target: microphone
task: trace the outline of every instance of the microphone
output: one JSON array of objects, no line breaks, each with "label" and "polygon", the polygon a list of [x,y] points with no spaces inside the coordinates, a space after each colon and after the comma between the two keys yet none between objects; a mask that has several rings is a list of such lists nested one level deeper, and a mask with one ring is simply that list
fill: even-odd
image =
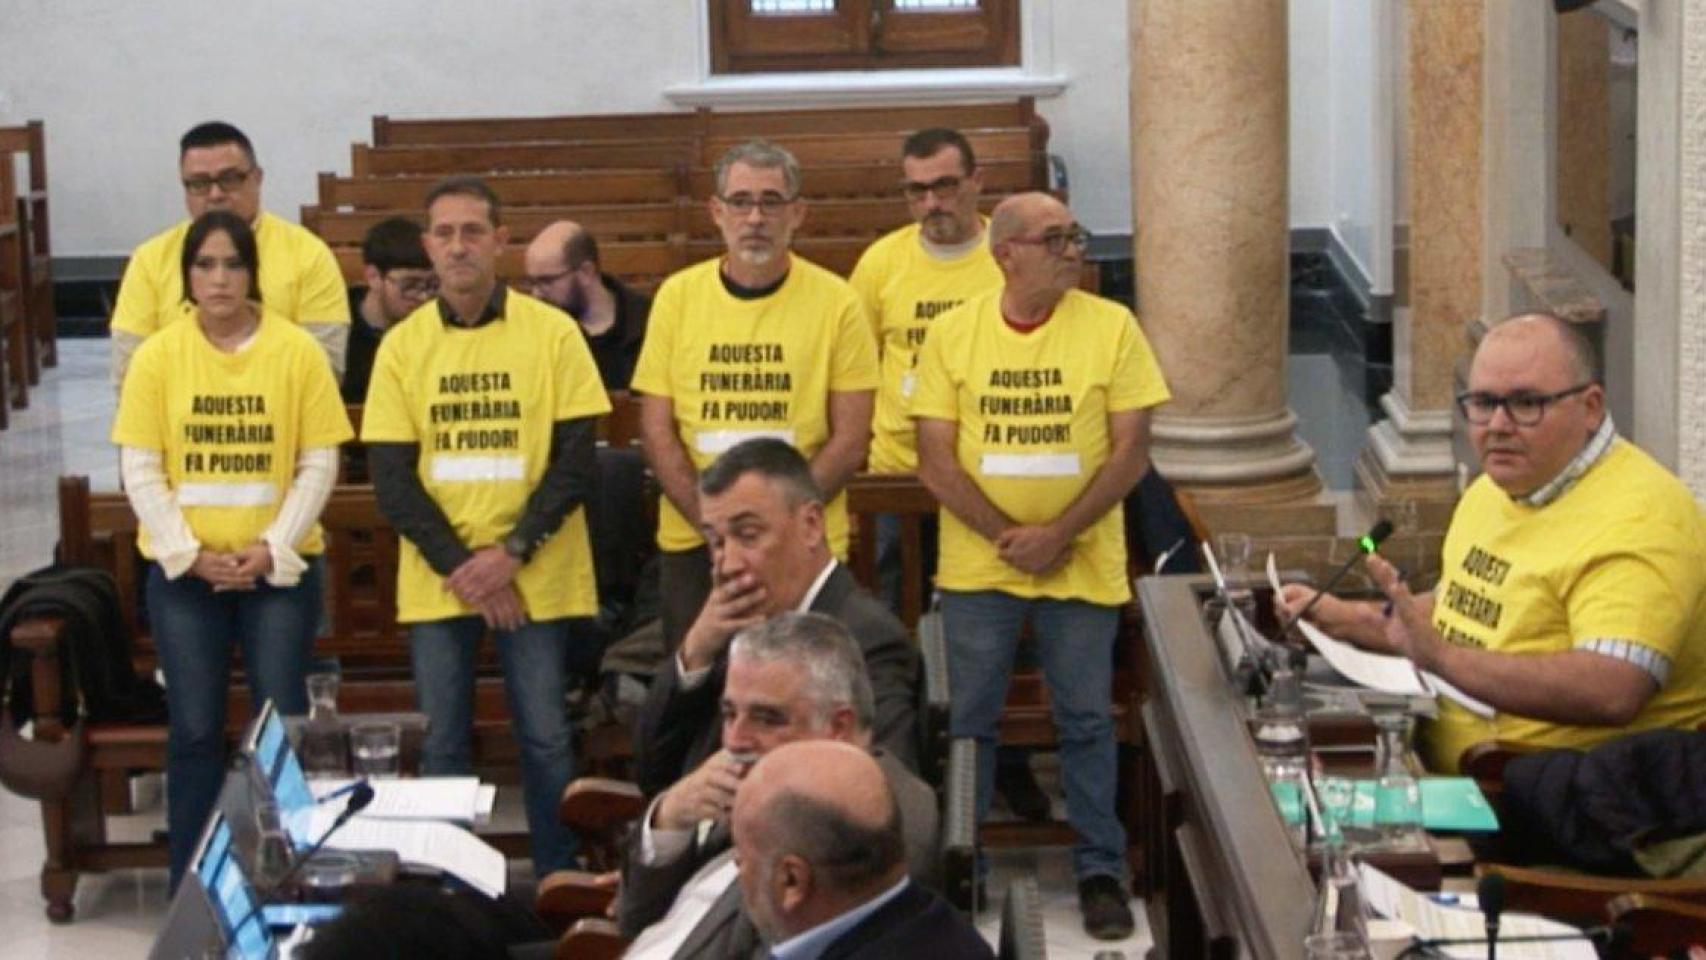
[{"label": "microphone", "polygon": [[[1605,951],[1604,955],[1618,955],[1617,946],[1628,942],[1628,929],[1622,924],[1614,923],[1583,928],[1579,931],[1566,933],[1523,935],[1505,937],[1498,941],[1507,944],[1570,942],[1590,942]],[[1418,939],[1399,956],[1423,956],[1442,955],[1438,948],[1452,946],[1467,946],[1485,944],[1489,945],[1489,957],[1493,956],[1493,940],[1489,938],[1442,938]]]},{"label": "microphone", "polygon": [[1357,544],[1360,552],[1353,555],[1340,567],[1323,587],[1298,612],[1283,623],[1278,635],[1283,637],[1293,629],[1310,611],[1317,602],[1331,591],[1363,556],[1375,553],[1379,545],[1395,531],[1393,525],[1389,520],[1381,519],[1363,536],[1358,539]]},{"label": "microphone", "polygon": [[[375,799],[375,789],[365,780],[358,780],[348,788],[349,798],[343,809],[324,833],[300,856],[295,860],[276,885],[275,889],[283,890],[291,883],[337,831]],[[233,927],[233,931],[240,930],[262,910],[265,905],[257,896],[257,901],[248,913]]]},{"label": "microphone", "polygon": [[1499,938],[1500,924],[1505,898],[1505,877],[1501,874],[1495,872],[1482,876],[1477,885],[1477,902],[1484,916],[1488,947],[1487,954],[1488,960],[1496,960],[1496,950]]}]

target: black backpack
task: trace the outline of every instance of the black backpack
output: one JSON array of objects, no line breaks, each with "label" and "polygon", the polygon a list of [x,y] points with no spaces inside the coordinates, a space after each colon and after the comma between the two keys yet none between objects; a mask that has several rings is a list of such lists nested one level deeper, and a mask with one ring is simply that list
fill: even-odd
[{"label": "black backpack", "polygon": [[69,727],[76,719],[79,691],[89,722],[162,723],[166,717],[165,693],[151,678],[137,675],[132,662],[132,639],[123,617],[118,592],[110,574],[97,568],[53,565],[19,577],[0,599],[0,675],[11,687],[12,717],[19,724],[34,714],[29,666],[33,653],[12,646],[11,633],[18,622],[35,616],[63,617],[66,656],[62,660],[62,689],[66,691],[63,720]]}]

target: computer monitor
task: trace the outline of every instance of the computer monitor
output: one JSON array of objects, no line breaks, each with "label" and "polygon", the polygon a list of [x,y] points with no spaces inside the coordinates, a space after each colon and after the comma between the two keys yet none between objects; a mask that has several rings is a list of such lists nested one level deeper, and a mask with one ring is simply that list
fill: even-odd
[{"label": "computer monitor", "polygon": [[311,826],[316,802],[297,754],[291,744],[283,722],[273,702],[268,699],[246,733],[243,749],[251,756],[272,792],[274,801],[278,806],[282,824],[294,847],[301,850],[312,846]]},{"label": "computer monitor", "polygon": [[268,960],[275,955],[275,943],[264,919],[256,909],[257,897],[235,854],[231,829],[223,812],[215,810],[203,835],[201,846],[192,862],[192,869],[218,923],[230,960]]}]

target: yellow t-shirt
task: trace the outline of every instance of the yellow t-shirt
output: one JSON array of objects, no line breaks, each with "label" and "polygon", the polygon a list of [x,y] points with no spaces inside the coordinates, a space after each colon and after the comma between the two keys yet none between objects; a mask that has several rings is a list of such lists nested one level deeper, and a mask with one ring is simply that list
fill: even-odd
[{"label": "yellow t-shirt", "polygon": [[[611,406],[578,325],[566,313],[512,290],[505,295],[503,317],[471,329],[444,323],[436,300],[426,303],[389,331],[379,345],[364,409],[362,435],[364,442],[419,443],[419,478],[466,546],[476,549],[496,544],[513,529],[548,466],[553,422],[607,414]],[[532,620],[595,615],[597,602],[585,509],[575,509],[518,573],[514,584]],[[399,623],[447,619],[476,613],[448,590],[415,545],[404,538],[399,559]]]},{"label": "yellow t-shirt", "polygon": [[[1107,415],[1155,406],[1171,397],[1154,357],[1132,313],[1120,304],[1076,290],[1068,291],[1044,325],[1024,334],[1007,325],[1000,310],[1001,289],[988,291],[936,320],[919,356],[911,416],[957,422],[957,460],[994,506],[1018,524],[1052,522],[1075,501],[1110,453]],[[1122,508],[1117,505],[1075,538],[1069,563],[1045,577],[1026,574],[1001,561],[995,546],[947,510],[942,510],[937,584],[949,590],[997,590],[1023,597],[1048,597],[1115,606],[1129,599]]]},{"label": "yellow t-shirt", "polygon": [[1514,501],[1484,475],[1471,485],[1456,509],[1443,546],[1441,580],[1435,594],[1434,623],[1449,642],[1510,654],[1542,654],[1566,651],[1595,639],[1625,640],[1669,658],[1669,678],[1627,727],[1573,726],[1500,714],[1486,721],[1442,697],[1437,718],[1423,728],[1430,769],[1455,772],[1461,751],[1478,741],[1496,738],[1549,747],[1583,748],[1636,730],[1693,726],[1706,718],[1706,523],[1691,494],[1676,477],[1635,446],[1621,439],[1560,498],[1538,509]]},{"label": "yellow t-shirt", "polygon": [[[679,436],[697,470],[703,471],[721,453],[744,440],[762,436],[784,438],[809,459],[829,440],[828,394],[874,390],[878,384],[875,345],[859,299],[844,280],[796,255],[783,286],[767,296],[746,301],[729,294],[719,275],[720,260],[707,260],[670,276],[656,294],[631,386],[637,392],[671,399]],[[680,551],[698,547],[704,540],[666,498],[661,498],[658,544],[663,550]],[[846,556],[848,528],[844,497],[838,496],[827,506],[826,521],[828,542],[838,556]]]},{"label": "yellow t-shirt", "polygon": [[889,233],[871,245],[860,258],[848,281],[863,299],[878,340],[880,356],[880,381],[876,401],[868,469],[877,474],[912,473],[917,470],[916,431],[906,409],[915,384],[915,357],[933,319],[973,295],[1002,285],[1002,277],[987,243],[980,242],[974,250],[954,260],[938,259],[923,248],[917,223]]},{"label": "yellow t-shirt", "polygon": [[[206,549],[230,552],[256,543],[277,514],[294,477],[299,453],[309,449],[333,447],[354,436],[337,387],[320,347],[310,335],[266,309],[253,340],[237,354],[220,351],[207,340],[196,321],[172,325],[140,346],[124,383],[111,437],[119,445],[161,451],[168,482],[191,530]],[[322,532],[317,524],[292,549],[304,556],[323,552]],[[154,557],[145,530],[138,543],[145,556]]]},{"label": "yellow t-shirt", "polygon": [[[261,298],[266,309],[298,324],[348,324],[350,320],[348,293],[334,255],[321,239],[304,228],[263,210],[255,224]],[[111,328],[145,338],[179,319],[195,316],[183,288],[181,265],[183,246],[191,222],[187,220],[147,240],[134,250],[126,267],[111,319]]]}]

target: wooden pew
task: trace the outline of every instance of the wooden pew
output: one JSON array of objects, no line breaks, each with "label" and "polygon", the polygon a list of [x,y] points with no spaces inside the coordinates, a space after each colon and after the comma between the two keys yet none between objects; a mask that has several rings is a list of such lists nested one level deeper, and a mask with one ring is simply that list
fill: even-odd
[{"label": "wooden pew", "polygon": [[[671,139],[597,140],[485,144],[464,144],[375,147],[359,143],[352,145],[351,172],[356,177],[430,173],[481,173],[507,171],[580,170],[713,165],[727,149],[750,138],[722,136],[693,141]],[[813,133],[790,135],[778,139],[805,167],[828,163],[898,162],[903,134],[865,133]],[[1046,180],[1047,158],[1032,129],[1023,126],[962,130],[979,157],[1031,160],[1039,182]]]},{"label": "wooden pew", "polygon": [[[685,169],[671,166],[634,169],[576,171],[572,176],[559,173],[497,173],[484,177],[506,207],[562,205],[671,202],[684,193],[687,176]],[[354,209],[405,209],[421,211],[427,191],[442,178],[438,174],[389,177],[341,177],[331,172],[321,172],[318,183],[318,204],[323,210]]]},{"label": "wooden pew", "polygon": [[0,153],[21,153],[27,155],[28,181],[17,192],[17,221],[21,234],[19,255],[22,287],[33,340],[30,346],[31,386],[38,382],[40,368],[51,368],[57,365],[56,336],[56,314],[53,298],[44,123],[38,119],[21,126],[0,128]]},{"label": "wooden pew", "polygon": [[[321,520],[327,539],[325,574],[330,631],[316,641],[316,656],[338,658],[343,677],[339,705],[349,713],[396,712],[415,708],[408,649],[395,612],[397,537],[380,515],[370,486],[336,487]],[[115,843],[107,836],[105,815],[128,810],[128,777],[135,772],[165,769],[166,726],[110,723],[88,725],[84,770],[67,798],[41,802],[46,854],[40,880],[49,918],[62,923],[72,917],[72,900],[80,873],[166,864],[164,843]],[[114,575],[125,619],[135,638],[135,668],[151,673],[157,660],[153,641],[136,615],[145,567],[135,548],[137,522],[121,492],[91,492],[85,477],[63,477],[59,486],[61,559],[67,564],[97,566]],[[491,644],[484,644],[476,686],[474,744],[481,766],[513,770],[518,756]],[[61,624],[39,617],[19,622],[11,636],[12,643],[35,654],[36,717],[46,722],[58,712],[61,700],[38,693],[57,691]],[[234,738],[245,726],[250,706],[244,684],[232,684],[228,731]],[[508,853],[525,851],[525,835],[501,834],[486,837]]]},{"label": "wooden pew", "polygon": [[[684,243],[677,240],[654,240],[600,244],[601,265],[605,271],[613,274],[632,285],[647,289],[654,287],[664,277],[687,264],[688,252]],[[525,243],[511,243],[499,253],[498,272],[500,280],[518,285],[526,276],[524,260]],[[332,248],[346,282],[352,285],[363,283],[362,262],[359,246],[344,246]]]},{"label": "wooden pew", "polygon": [[535,117],[452,118],[395,119],[381,114],[372,120],[373,143],[378,146],[564,140],[625,139],[653,136],[702,137],[715,135],[768,136],[817,132],[913,130],[936,126],[959,128],[1042,124],[1029,97],[1008,101],[950,105],[745,111],[714,111],[709,108],[672,112]]},{"label": "wooden pew", "polygon": [[5,407],[22,409],[28,406],[28,385],[35,379],[34,342],[29,319],[29,307],[22,269],[26,248],[22,229],[16,218],[15,180],[11,155],[0,150],[0,362],[4,369],[0,374],[0,428],[6,425]]}]

